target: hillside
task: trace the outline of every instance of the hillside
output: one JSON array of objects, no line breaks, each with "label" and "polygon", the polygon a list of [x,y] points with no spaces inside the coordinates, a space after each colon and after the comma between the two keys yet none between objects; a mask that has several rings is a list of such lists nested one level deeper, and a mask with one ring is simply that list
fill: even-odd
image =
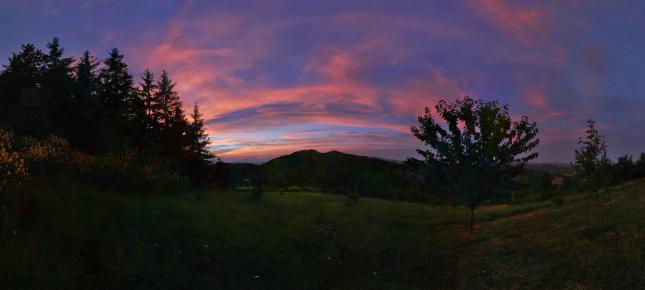
[{"label": "hillside", "polygon": [[407,169],[400,163],[373,158],[348,154],[336,151],[321,153],[314,150],[303,150],[271,160],[261,166],[267,183],[276,186],[296,186],[312,188],[328,192],[342,193],[356,191],[368,196],[392,198],[401,191]]},{"label": "hillside", "polygon": [[[12,198],[14,208],[3,211],[0,232],[0,289],[68,289],[72,288],[113,289],[417,289],[449,288],[454,289],[519,288],[558,289],[637,288],[645,283],[645,180],[639,180],[614,188],[610,201],[590,204],[580,195],[568,195],[562,207],[549,202],[518,205],[499,205],[482,207],[476,211],[477,225],[474,236],[467,232],[467,208],[431,206],[366,198],[361,198],[356,206],[346,206],[342,197],[308,192],[290,193],[267,192],[259,198],[249,193],[194,191],[144,198],[99,190],[91,186],[73,182],[36,182],[29,184],[21,195]],[[590,222],[585,221],[587,205],[592,205]]]},{"label": "hillside", "polygon": [[305,189],[331,193],[344,194],[356,192],[364,196],[413,201],[423,200],[425,195],[421,177],[417,170],[398,162],[369,157],[355,155],[334,151],[323,153],[313,150],[302,150],[291,154],[275,158],[261,165],[246,163],[218,163],[215,174],[220,178],[219,183],[220,187],[230,189],[240,185],[245,178],[254,184],[278,191],[299,191]]},{"label": "hillside", "polygon": [[[218,163],[216,174],[220,179],[219,184],[221,188],[231,189],[240,185],[245,178],[254,184],[261,184],[269,189],[280,191],[293,191],[310,190],[331,193],[344,194],[356,192],[364,196],[409,201],[427,201],[432,199],[431,190],[423,183],[423,175],[424,165],[392,161],[371,157],[361,156],[335,151],[323,153],[313,150],[302,150],[283,156],[278,157],[260,165],[248,163]],[[542,183],[543,174],[554,175],[568,175],[571,170],[570,166],[563,164],[529,164],[526,171],[516,179],[516,183],[494,198],[497,202],[506,200],[509,195],[507,190],[516,190],[531,191]]]}]

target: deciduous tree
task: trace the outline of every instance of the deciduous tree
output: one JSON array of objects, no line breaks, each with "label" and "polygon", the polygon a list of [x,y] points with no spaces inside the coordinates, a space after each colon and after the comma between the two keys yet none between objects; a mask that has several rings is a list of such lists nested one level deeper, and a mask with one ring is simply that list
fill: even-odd
[{"label": "deciduous tree", "polygon": [[425,108],[425,114],[418,117],[419,127],[411,127],[414,136],[423,141],[427,148],[417,150],[424,158],[432,173],[439,177],[450,193],[465,197],[470,209],[470,230],[473,231],[474,210],[484,201],[503,183],[521,172],[528,161],[537,157],[537,153],[532,152],[539,143],[537,123],[529,121],[528,117],[524,116],[513,122],[507,105],[501,105],[495,101],[482,101],[466,97],[451,103],[441,100],[435,107],[436,114],[445,121],[445,125],[439,122],[432,114],[430,108]]}]

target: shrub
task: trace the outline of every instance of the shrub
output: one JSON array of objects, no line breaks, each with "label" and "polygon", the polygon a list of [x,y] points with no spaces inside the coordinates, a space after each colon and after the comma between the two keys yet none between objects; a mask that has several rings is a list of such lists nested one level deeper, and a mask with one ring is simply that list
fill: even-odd
[{"label": "shrub", "polygon": [[52,135],[41,141],[32,137],[25,137],[22,141],[22,149],[23,155],[31,171],[43,174],[47,171],[58,171],[62,169],[70,169],[71,151],[68,140]]},{"label": "shrub", "polygon": [[156,166],[148,164],[144,164],[142,172],[145,181],[149,186],[158,190],[165,191],[172,191],[180,189],[186,187],[189,183],[188,179],[165,167],[166,166],[158,165]]},{"label": "shrub", "polygon": [[91,155],[81,151],[75,150],[71,150],[69,157],[69,167],[76,172],[83,174],[87,174],[91,172],[96,166],[97,158]]},{"label": "shrub", "polygon": [[163,191],[167,192],[186,187],[189,183],[187,178],[177,173],[161,162],[149,162],[139,159],[136,152],[127,150],[122,152],[109,154],[98,158],[94,162],[88,157],[87,163],[95,163],[93,172],[96,179],[99,183],[109,188],[120,189],[126,188],[135,191]]},{"label": "shrub", "polygon": [[0,195],[8,192],[17,190],[23,182],[29,178],[27,163],[21,154],[15,148],[15,137],[12,132],[0,130]]}]

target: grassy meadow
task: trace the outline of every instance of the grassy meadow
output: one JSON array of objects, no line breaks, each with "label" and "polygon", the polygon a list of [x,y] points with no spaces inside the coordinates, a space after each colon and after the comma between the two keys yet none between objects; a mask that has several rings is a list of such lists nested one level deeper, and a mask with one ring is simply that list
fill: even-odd
[{"label": "grassy meadow", "polygon": [[12,197],[13,208],[2,208],[0,235],[0,289],[395,289],[569,288],[573,289],[636,288],[645,283],[645,180],[638,180],[613,188],[608,201],[589,203],[583,193],[566,195],[565,202],[559,206],[549,201],[514,205],[489,205],[476,210],[477,224],[474,235],[468,232],[468,211],[465,207],[434,206],[361,197],[355,205],[342,196],[309,192],[288,193],[268,192],[260,196],[247,192],[222,192],[198,190],[160,196],[143,196],[110,192],[77,182],[47,182],[34,180],[24,188],[23,193]]}]

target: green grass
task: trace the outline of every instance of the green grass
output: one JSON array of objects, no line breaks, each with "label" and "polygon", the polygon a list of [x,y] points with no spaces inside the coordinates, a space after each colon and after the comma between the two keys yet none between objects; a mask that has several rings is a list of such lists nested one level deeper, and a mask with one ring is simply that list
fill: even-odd
[{"label": "green grass", "polygon": [[572,195],[560,208],[549,202],[518,205],[499,205],[483,207],[475,212],[478,223],[475,236],[467,231],[468,209],[461,207],[432,206],[365,198],[350,207],[346,205],[344,197],[317,193],[266,193],[259,198],[251,193],[237,192],[192,191],[173,195],[140,197],[103,191],[80,183],[31,184],[19,198],[13,198],[11,207],[2,209],[0,235],[0,289],[71,289],[334,289],[523,288],[635,288],[645,283],[644,264],[645,182],[639,181],[615,189],[610,202],[595,204],[591,212],[590,224],[586,224],[586,201]]}]

